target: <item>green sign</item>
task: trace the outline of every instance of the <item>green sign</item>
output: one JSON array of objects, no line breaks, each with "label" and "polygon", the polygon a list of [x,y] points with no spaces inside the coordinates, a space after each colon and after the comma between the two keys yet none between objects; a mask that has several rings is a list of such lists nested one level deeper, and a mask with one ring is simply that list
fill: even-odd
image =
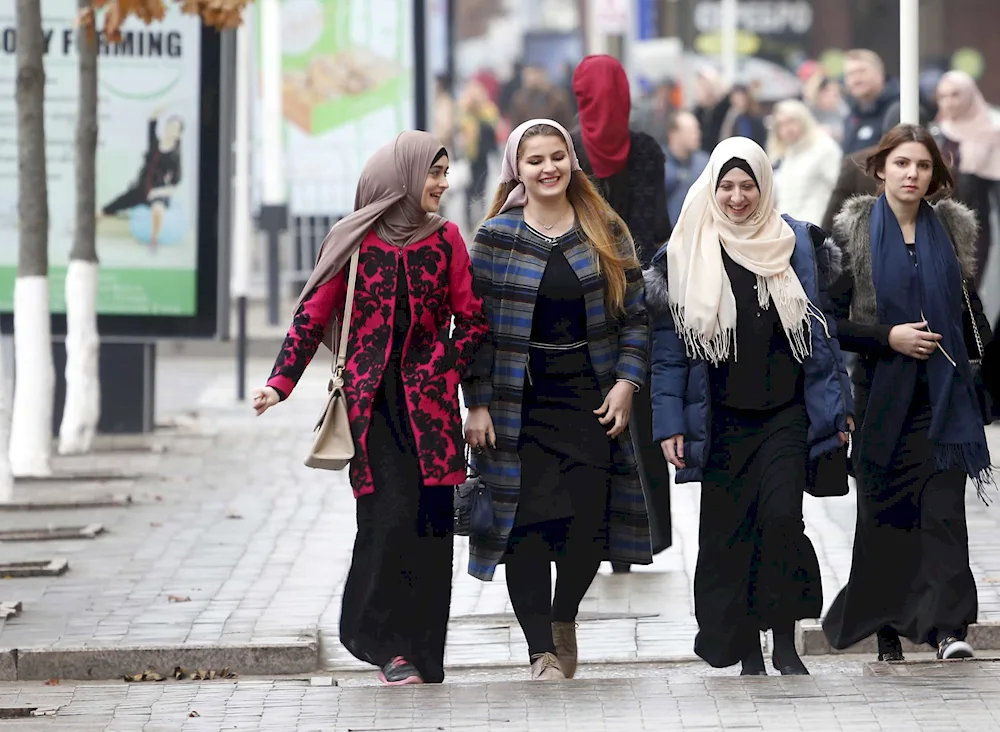
[{"label": "green sign", "polygon": [[[402,131],[414,127],[414,34],[412,0],[285,0],[282,4],[282,90],[285,125],[285,160],[290,209],[297,215],[320,215],[341,214],[353,210],[355,188],[362,166],[374,151]],[[258,167],[254,185],[259,185],[264,170]]]}]

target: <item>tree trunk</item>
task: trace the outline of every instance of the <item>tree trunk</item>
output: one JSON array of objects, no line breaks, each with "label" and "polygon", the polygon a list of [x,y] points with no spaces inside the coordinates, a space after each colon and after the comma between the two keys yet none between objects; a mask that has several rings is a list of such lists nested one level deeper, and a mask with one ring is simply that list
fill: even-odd
[{"label": "tree trunk", "polygon": [[51,474],[51,430],[54,378],[51,344],[47,246],[49,221],[48,212],[44,118],[45,75],[43,66],[44,44],[40,0],[16,0],[16,52],[17,66],[16,89],[18,157],[19,260],[14,295],[15,389],[13,402],[10,447],[10,464],[14,477],[43,477]]},{"label": "tree trunk", "polygon": [[[76,225],[65,287],[67,313],[66,362],[66,397],[59,437],[59,453],[64,454],[89,453],[100,417],[99,344],[96,309],[98,286],[98,261],[96,249],[96,156],[98,137],[98,62],[96,37],[82,27],[78,32],[79,92],[76,138]],[[92,0],[78,0],[81,11],[90,6]]]}]

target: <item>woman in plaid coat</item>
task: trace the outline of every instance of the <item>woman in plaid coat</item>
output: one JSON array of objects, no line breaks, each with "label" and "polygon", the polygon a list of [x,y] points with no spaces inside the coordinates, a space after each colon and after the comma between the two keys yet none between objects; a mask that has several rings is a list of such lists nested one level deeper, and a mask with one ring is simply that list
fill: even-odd
[{"label": "woman in plaid coat", "polygon": [[[647,565],[652,559],[648,520],[628,427],[633,394],[646,380],[648,329],[641,272],[627,227],[601,197],[579,165],[569,133],[552,120],[530,120],[513,131],[506,147],[501,183],[488,218],[477,234],[471,252],[476,288],[485,300],[492,333],[463,387],[469,412],[465,439],[477,451],[476,466],[493,493],[494,523],[489,534],[471,538],[469,573],[491,581],[497,564],[504,561],[511,601],[528,644],[533,680],[572,678],[576,667],[575,619],[580,604],[603,559]],[[550,561],[557,563],[556,597],[552,600]]]}]

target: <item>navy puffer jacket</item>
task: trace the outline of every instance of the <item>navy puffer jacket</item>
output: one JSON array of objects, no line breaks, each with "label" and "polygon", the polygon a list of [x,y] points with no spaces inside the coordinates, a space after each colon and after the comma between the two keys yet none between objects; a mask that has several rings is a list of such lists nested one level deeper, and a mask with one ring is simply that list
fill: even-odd
[{"label": "navy puffer jacket", "polygon": [[[665,245],[657,252],[646,272],[646,302],[653,329],[651,364],[651,385],[654,437],[658,442],[678,434],[685,435],[684,453],[686,468],[677,472],[677,483],[700,481],[708,458],[711,415],[708,363],[703,360],[688,358],[684,344],[678,335],[669,309]],[[847,415],[854,416],[851,389],[840,347],[836,337],[835,323],[826,289],[841,273],[841,251],[826,239],[822,230],[811,224],[783,216],[797,236],[791,264],[807,295],[826,315],[826,329],[814,321],[812,329],[812,355],[803,363],[806,407],[809,419],[808,442],[812,459],[840,447],[839,432],[847,432]]]}]

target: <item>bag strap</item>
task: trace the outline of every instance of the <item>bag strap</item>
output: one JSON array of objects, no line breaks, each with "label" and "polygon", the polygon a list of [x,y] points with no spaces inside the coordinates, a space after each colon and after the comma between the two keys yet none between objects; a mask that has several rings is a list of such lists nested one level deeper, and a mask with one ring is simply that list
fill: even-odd
[{"label": "bag strap", "polygon": [[975,319],[975,315],[972,308],[971,300],[964,278],[962,279],[962,288],[965,301],[969,313],[980,361],[982,360],[984,352],[984,348],[978,326]]},{"label": "bag strap", "polygon": [[350,260],[346,299],[338,347],[333,357],[332,364],[333,377],[332,386],[337,387],[343,387],[343,371],[346,365],[347,353],[347,346],[350,328],[360,252],[360,248],[355,251]]}]

